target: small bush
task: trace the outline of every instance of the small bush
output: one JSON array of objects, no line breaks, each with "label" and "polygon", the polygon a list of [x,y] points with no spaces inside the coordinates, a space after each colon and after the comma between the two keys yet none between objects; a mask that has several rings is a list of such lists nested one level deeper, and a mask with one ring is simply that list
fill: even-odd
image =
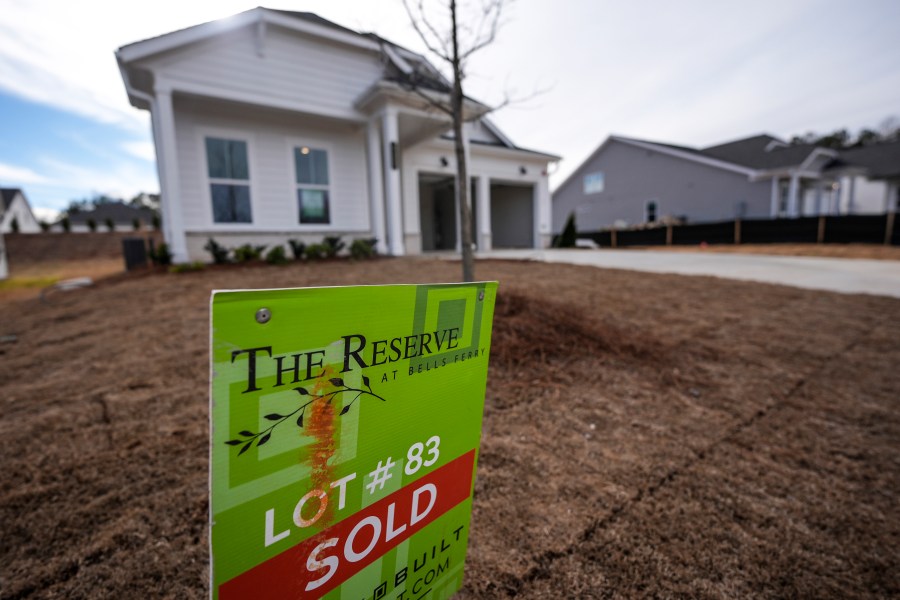
[{"label": "small bush", "polygon": [[140,219],[136,218],[135,217],[132,221],[132,226],[134,231],[139,231],[141,228],[141,223]]},{"label": "small bush", "polygon": [[97,228],[97,224],[95,220],[93,218],[89,218],[86,222],[86,224],[90,232],[96,232]]},{"label": "small bush", "polygon": [[40,221],[39,224],[42,231],[45,232],[49,231],[51,227],[51,224],[45,221]]},{"label": "small bush", "polygon": [[159,215],[154,214],[152,220],[152,224],[153,228],[157,231],[161,229],[161,221]]},{"label": "small bush", "polygon": [[327,258],[335,258],[341,250],[345,247],[345,243],[342,241],[340,236],[333,236],[329,237],[325,237],[321,245],[325,248]]},{"label": "small bush", "polygon": [[577,233],[574,213],[570,213],[563,230],[558,239],[557,243],[557,247],[562,248],[572,248],[576,247],[577,237]]},{"label": "small bush", "polygon": [[355,239],[350,246],[350,252],[352,257],[356,259],[365,259],[370,258],[376,255],[375,246],[377,242],[377,238],[372,238],[368,239]]},{"label": "small bush", "polygon": [[64,217],[60,222],[62,228],[65,233],[69,233],[71,229],[71,223],[68,217]]},{"label": "small bush", "polygon": [[287,263],[288,261],[286,254],[285,249],[282,245],[276,245],[267,252],[265,256],[265,261],[270,264],[277,265],[282,265]]},{"label": "small bush", "polygon": [[315,260],[319,259],[324,258],[328,255],[329,249],[323,244],[311,244],[306,247],[306,252],[305,252],[307,259],[311,260]]},{"label": "small bush", "polygon": [[266,247],[265,245],[257,245],[245,244],[234,249],[233,253],[235,261],[240,263],[258,260],[261,258],[262,254]]},{"label": "small bush", "polygon": [[303,259],[305,254],[306,248],[306,244],[298,240],[294,239],[290,239],[288,242],[290,246],[293,256],[295,260],[299,260]]},{"label": "small bush", "polygon": [[213,238],[209,238],[204,248],[212,257],[214,264],[224,264],[229,262],[229,250],[217,242]]},{"label": "small bush", "polygon": [[109,232],[113,232],[115,229],[115,225],[114,221],[110,218],[106,218],[104,222]]},{"label": "small bush", "polygon": [[205,264],[196,260],[195,262],[179,264],[170,266],[168,270],[172,273],[183,273],[197,271],[205,269]]},{"label": "small bush", "polygon": [[150,251],[150,258],[153,264],[159,266],[169,266],[172,262],[172,254],[168,246],[165,242],[161,242],[155,249]]}]

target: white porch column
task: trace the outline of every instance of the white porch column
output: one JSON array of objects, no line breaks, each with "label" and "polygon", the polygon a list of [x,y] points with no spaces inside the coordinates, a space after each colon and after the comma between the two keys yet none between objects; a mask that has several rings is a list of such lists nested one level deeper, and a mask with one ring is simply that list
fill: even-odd
[{"label": "white porch column", "polygon": [[815,205],[814,210],[816,216],[823,214],[822,206],[823,194],[823,185],[824,185],[822,180],[817,180],[815,187]]},{"label": "white porch column", "polygon": [[383,153],[385,189],[387,214],[387,231],[389,254],[396,256],[404,255],[404,245],[401,212],[399,158],[400,159],[398,127],[398,117],[395,109],[387,108],[382,115]]},{"label": "white porch column", "polygon": [[385,254],[389,251],[386,238],[384,197],[379,133],[377,122],[373,119],[367,123],[367,152],[371,223],[373,235],[377,240],[376,249],[379,254]]},{"label": "white porch column", "polygon": [[492,249],[492,233],[490,200],[490,181],[488,175],[482,175],[478,177],[477,190],[477,204],[478,216],[477,220],[480,230],[479,251],[488,251]]},{"label": "white porch column", "polygon": [[163,165],[159,168],[161,200],[160,204],[164,238],[176,263],[185,263],[189,260],[183,223],[183,214],[179,196],[179,177],[172,93],[170,89],[162,88],[155,90],[160,143],[163,149],[162,154]]},{"label": "white porch column", "polygon": [[798,205],[799,182],[799,178],[798,174],[794,173],[791,175],[788,202],[788,216],[793,217],[799,216]]},{"label": "white porch column", "polygon": [[780,192],[779,179],[777,176],[773,176],[771,189],[770,210],[770,217],[774,219],[779,216]]},{"label": "white porch column", "polygon": [[849,185],[847,203],[847,214],[853,214],[856,212],[855,199],[855,190],[856,176],[849,176]]},{"label": "white porch column", "polygon": [[840,215],[841,211],[841,202],[842,189],[843,187],[840,178],[836,183],[836,188],[834,184],[832,187],[832,214],[836,215]]}]

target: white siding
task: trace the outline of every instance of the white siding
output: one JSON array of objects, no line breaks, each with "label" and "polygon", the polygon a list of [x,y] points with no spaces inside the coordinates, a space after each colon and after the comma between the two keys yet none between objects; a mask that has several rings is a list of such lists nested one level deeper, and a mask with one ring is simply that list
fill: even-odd
[{"label": "white siding", "polygon": [[274,26],[268,26],[262,57],[257,51],[254,26],[212,37],[189,48],[184,48],[137,63],[154,71],[157,81],[170,82],[177,92],[180,83],[218,88],[225,98],[228,93],[262,95],[285,102],[303,105],[309,112],[327,114],[357,114],[352,102],[381,77],[383,69],[378,55],[374,52],[349,47]]},{"label": "white siding", "polygon": [[29,208],[26,200],[22,194],[17,193],[6,210],[0,217],[0,233],[12,233],[12,223],[15,219],[18,225],[18,229],[20,233],[39,233],[42,229]]},{"label": "white siding", "polygon": [[[175,97],[175,123],[179,172],[179,203],[186,232],[306,232],[369,232],[370,225],[364,130],[357,125],[226,103],[192,98]],[[250,175],[252,224],[226,224],[213,222],[204,140],[207,135],[247,140]],[[330,172],[330,224],[299,224],[293,155],[294,145],[308,145],[327,149]]]}]

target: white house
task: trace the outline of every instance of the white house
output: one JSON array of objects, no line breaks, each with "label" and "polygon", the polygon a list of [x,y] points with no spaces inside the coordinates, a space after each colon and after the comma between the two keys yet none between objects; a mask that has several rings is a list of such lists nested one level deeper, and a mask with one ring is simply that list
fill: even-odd
[{"label": "white house", "polygon": [[41,231],[40,225],[35,217],[25,196],[21,189],[15,188],[0,188],[0,233],[37,233]]},{"label": "white house", "polygon": [[[253,243],[282,244],[292,238],[318,242],[325,235],[378,239],[378,250],[395,256],[458,247],[459,233],[454,186],[455,161],[449,119],[422,98],[445,96],[448,85],[423,57],[371,34],[360,34],[308,13],[256,8],[223,20],[207,23],[122,47],[116,54],[131,104],[151,113],[160,182],[163,232],[177,261],[209,258],[202,248],[209,236],[226,245]],[[466,131],[478,248],[507,246],[543,247],[550,241],[551,221],[547,166],[559,157],[518,148],[484,117],[489,108],[469,98],[463,110],[471,121]]]}]

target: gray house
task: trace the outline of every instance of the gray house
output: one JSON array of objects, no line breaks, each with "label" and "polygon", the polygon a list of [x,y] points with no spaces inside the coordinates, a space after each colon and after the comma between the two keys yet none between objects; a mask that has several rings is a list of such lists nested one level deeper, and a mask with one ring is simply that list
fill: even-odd
[{"label": "gray house", "polygon": [[744,139],[700,149],[610,135],[552,194],[553,231],[561,230],[569,214],[575,214],[579,230],[586,231],[664,221],[709,222],[739,218],[771,218],[826,214],[871,213],[885,212],[896,206],[900,176],[900,161],[895,160],[900,143],[877,144],[870,147],[842,152],[813,145],[791,145],[770,135],[758,135]]}]

